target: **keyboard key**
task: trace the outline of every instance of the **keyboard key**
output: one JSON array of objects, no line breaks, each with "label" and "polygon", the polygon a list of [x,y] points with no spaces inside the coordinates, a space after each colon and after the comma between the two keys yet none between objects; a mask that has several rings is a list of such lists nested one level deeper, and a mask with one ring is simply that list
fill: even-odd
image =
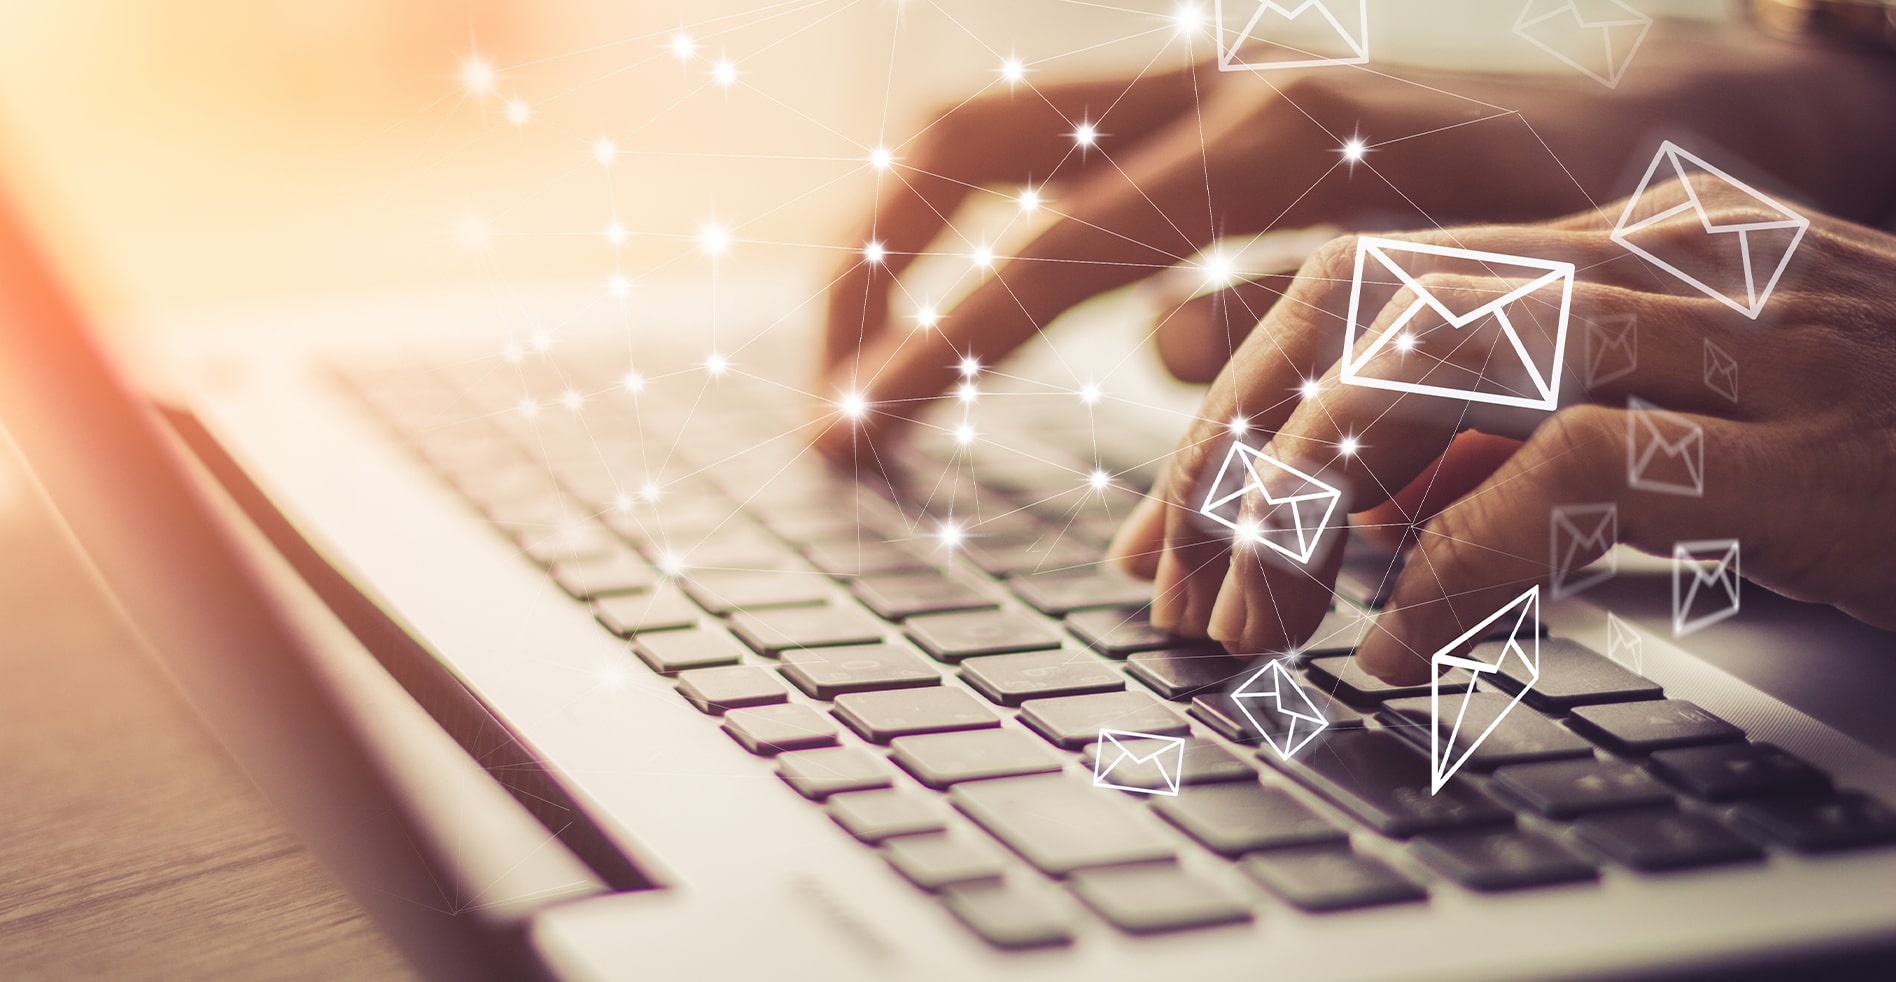
[{"label": "keyboard key", "polygon": [[551,577],[560,588],[574,598],[584,600],[617,594],[645,592],[658,584],[658,576],[641,558],[622,548],[615,548],[602,557],[555,562],[550,570]]},{"label": "keyboard key", "polygon": [[1144,808],[1120,795],[1102,791],[1067,775],[1050,775],[962,784],[949,793],[951,803],[1042,872],[1059,877],[1082,868],[1169,859],[1175,853],[1166,832]]},{"label": "keyboard key", "polygon": [[858,840],[873,844],[893,836],[939,832],[947,827],[933,799],[921,793],[898,790],[868,790],[833,794],[829,799],[829,813],[834,820]]},{"label": "keyboard key", "polygon": [[1097,912],[1122,929],[1137,935],[1250,921],[1251,913],[1243,898],[1221,884],[1191,874],[1171,862],[1075,871],[1067,880],[1070,889]]},{"label": "keyboard key", "polygon": [[990,708],[960,688],[944,686],[850,693],[836,696],[834,714],[870,742],[886,743],[897,737],[922,734],[997,727],[1001,720]]},{"label": "keyboard key", "polygon": [[[1173,789],[1167,772],[1176,765],[1176,757],[1170,760],[1149,756],[1151,751],[1160,749],[1161,741],[1122,739],[1117,746],[1102,741],[1086,745],[1083,755],[1087,770],[1100,775],[1100,756],[1108,755],[1109,772],[1104,778],[1113,785],[1152,791],[1165,791]],[[1183,753],[1183,767],[1176,776],[1181,786],[1256,780],[1257,771],[1217,744],[1188,741]],[[1120,759],[1127,750],[1136,758],[1147,759]]]},{"label": "keyboard key", "polygon": [[1343,604],[1336,606],[1326,614],[1316,629],[1299,649],[1307,656],[1321,656],[1352,653],[1360,643],[1372,621],[1373,614],[1353,605]]},{"label": "keyboard key", "polygon": [[1020,721],[1056,745],[1070,751],[1100,740],[1099,731],[1105,728],[1163,736],[1185,736],[1189,731],[1187,723],[1166,707],[1164,703],[1143,692],[1121,691],[1029,700],[1021,705]]},{"label": "keyboard key", "polygon": [[882,640],[885,628],[882,622],[854,606],[817,606],[739,612],[732,617],[730,626],[734,634],[760,654],[775,656],[787,650],[870,644]]},{"label": "keyboard key", "polygon": [[569,517],[550,526],[531,527],[517,531],[514,537],[523,552],[536,564],[549,567],[558,563],[605,559],[624,547],[600,524]]},{"label": "keyboard key", "polygon": [[794,789],[807,798],[818,801],[840,793],[887,788],[891,786],[893,773],[886,761],[878,755],[858,747],[832,747],[782,753],[777,756],[779,776]]},{"label": "keyboard key", "polygon": [[1743,731],[1692,703],[1681,700],[1657,700],[1629,703],[1575,707],[1571,723],[1578,732],[1617,753],[1635,755],[1676,747],[1743,740]]},{"label": "keyboard key", "polygon": [[666,631],[695,627],[701,618],[700,610],[669,585],[662,585],[651,593],[599,598],[592,602],[592,610],[599,623],[616,636],[627,638],[648,632]]},{"label": "keyboard key", "polygon": [[[1439,699],[1442,737],[1454,734],[1452,749],[1447,750],[1450,760],[1461,760],[1464,753],[1468,754],[1462,766],[1483,772],[1503,765],[1562,759],[1593,758],[1593,749],[1586,740],[1524,706],[1512,706],[1512,697],[1494,690],[1466,695],[1443,694]],[[1403,698],[1386,702],[1380,716],[1394,730],[1426,750],[1431,741],[1431,698]]]},{"label": "keyboard key", "polygon": [[969,539],[964,548],[965,554],[977,567],[991,575],[1004,577],[1022,573],[1059,570],[1086,566],[1099,562],[1102,550],[1090,544],[1050,534],[1038,535],[1000,534]]},{"label": "keyboard key", "polygon": [[1003,871],[1002,858],[987,843],[975,841],[971,836],[949,833],[943,834],[902,836],[888,840],[881,849],[884,857],[894,868],[918,887],[931,892],[959,884],[1000,881]]},{"label": "keyboard key", "polygon": [[929,570],[931,566],[924,555],[914,548],[902,543],[859,538],[843,540],[818,541],[805,547],[804,554],[811,564],[826,574],[839,578],[852,578],[866,575]]},{"label": "keyboard key", "polygon": [[1658,776],[1698,798],[1720,802],[1756,797],[1820,794],[1830,789],[1829,777],[1807,762],[1770,744],[1731,743],[1655,752],[1647,765]]},{"label": "keyboard key", "polygon": [[685,592],[708,612],[722,616],[749,610],[818,605],[826,603],[831,594],[828,581],[814,573],[790,571],[696,572],[685,581]]},{"label": "keyboard key", "polygon": [[[960,732],[940,732],[897,738],[891,741],[892,759],[907,770],[926,786],[940,790],[961,782],[1059,771],[1063,763],[1028,734],[1012,729],[983,729]],[[916,692],[957,690],[909,690]]]},{"label": "keyboard key", "polygon": [[791,506],[760,510],[763,523],[770,531],[793,544],[804,545],[824,540],[851,539],[857,536],[874,533],[851,515],[823,508],[812,508],[804,506]]},{"label": "keyboard key", "polygon": [[1174,649],[1132,653],[1127,660],[1127,672],[1168,700],[1181,700],[1208,690],[1221,690],[1236,683],[1256,670],[1256,663],[1236,658],[1220,650]]},{"label": "keyboard key", "polygon": [[1644,770],[1633,764],[1618,760],[1599,760],[1590,758],[1508,766],[1495,771],[1495,785],[1548,818],[1564,819],[1597,812],[1673,804],[1673,794]]},{"label": "keyboard key", "polygon": [[975,611],[913,617],[906,622],[907,631],[921,647],[937,660],[952,663],[971,657],[1060,647],[1061,637],[1056,630],[1027,614],[1015,611]]},{"label": "keyboard key", "polygon": [[1380,860],[1353,852],[1347,844],[1330,847],[1273,851],[1250,854],[1242,860],[1241,869],[1287,902],[1309,912],[1328,912],[1427,899],[1426,890]]},{"label": "keyboard key", "polygon": [[1064,616],[1074,611],[1103,607],[1136,606],[1149,603],[1152,593],[1151,583],[1134,579],[1111,568],[1085,568],[1015,576],[1008,582],[1017,596],[1043,613],[1053,616]]},{"label": "keyboard key", "polygon": [[973,931],[998,948],[1013,950],[1067,945],[1072,939],[1068,919],[1058,908],[1016,885],[994,884],[972,884],[948,887],[944,892],[944,903],[953,914]]},{"label": "keyboard key", "polygon": [[785,751],[831,746],[837,743],[837,729],[828,718],[807,706],[795,703],[770,706],[736,709],[725,712],[723,728],[752,753],[766,756]]},{"label": "keyboard key", "polygon": [[[1187,713],[1233,742],[1253,745],[1263,742],[1250,719],[1240,711],[1231,696],[1221,691],[1195,696]],[[1325,696],[1315,689],[1306,688],[1305,692],[1328,723],[1327,731],[1365,727],[1368,718],[1366,714]],[[1276,718],[1266,700],[1251,700],[1252,712],[1262,721],[1266,718]],[[1325,738],[1320,733],[1317,740]]]},{"label": "keyboard key", "polygon": [[996,608],[997,603],[973,586],[937,573],[921,573],[863,577],[851,584],[852,594],[878,615],[890,620],[903,620],[916,615]]},{"label": "keyboard key", "polygon": [[[1354,706],[1371,709],[1390,699],[1429,695],[1430,688],[1427,682],[1415,685],[1393,686],[1361,670],[1353,655],[1312,658],[1307,664],[1311,681],[1317,689]],[[1465,670],[1456,668],[1442,676],[1441,692],[1466,692],[1472,677]]]},{"label": "keyboard key", "polygon": [[783,675],[813,698],[828,700],[845,693],[939,685],[941,676],[935,665],[904,645],[884,643],[878,644],[807,650],[792,649],[781,652]]},{"label": "keyboard key", "polygon": [[721,630],[706,629],[663,632],[639,636],[632,649],[654,671],[664,675],[673,675],[684,670],[738,664],[745,650]]},{"label": "keyboard key", "polygon": [[1061,650],[989,656],[969,659],[962,664],[961,676],[975,689],[998,704],[1016,706],[1028,699],[1123,690],[1126,682],[1120,674],[1091,655],[1082,652]]},{"label": "keyboard key", "polygon": [[1178,647],[1186,641],[1151,626],[1145,607],[1080,611],[1066,618],[1066,627],[1077,637],[1091,647],[1111,657],[1123,658],[1136,651]]},{"label": "keyboard key", "polygon": [[1734,810],[1734,818],[1745,826],[1801,852],[1825,852],[1896,843],[1896,812],[1878,800],[1856,792],[1843,792],[1833,796],[1758,800],[1745,803]]},{"label": "keyboard key", "polygon": [[[1576,706],[1663,698],[1663,688],[1572,640],[1546,638],[1539,641],[1539,673],[1523,700],[1527,705],[1548,712],[1564,712]],[[1500,644],[1490,643],[1475,647],[1471,656],[1479,660],[1499,663],[1502,671],[1494,676],[1496,687],[1511,693],[1517,692],[1529,681],[1525,666],[1517,659],[1499,659]]]},{"label": "keyboard key", "polygon": [[1360,541],[1351,542],[1351,548],[1345,550],[1343,563],[1337,575],[1335,587],[1336,593],[1359,606],[1373,610],[1381,610],[1386,604],[1402,567],[1402,558],[1378,549],[1360,547],[1367,544]]},{"label": "keyboard key", "polygon": [[1578,822],[1572,828],[1581,840],[1615,862],[1644,871],[1659,871],[1701,867],[1762,859],[1764,853],[1759,847],[1733,832],[1709,816],[1666,808],[1593,815]]},{"label": "keyboard key", "polygon": [[1153,809],[1212,851],[1231,857],[1261,850],[1347,841],[1347,831],[1321,816],[1283,789],[1262,786],[1255,779],[1241,783],[1219,784],[1183,790],[1179,796],[1156,801]]},{"label": "keyboard key", "polygon": [[1371,730],[1347,731],[1325,733],[1322,741],[1286,763],[1272,749],[1264,748],[1257,755],[1384,835],[1401,838],[1427,832],[1512,823],[1511,813],[1468,782],[1451,780],[1438,793],[1430,794],[1430,764],[1424,755],[1392,732]]},{"label": "keyboard key", "polygon": [[1470,889],[1493,892],[1596,879],[1599,873],[1593,864],[1561,843],[1540,833],[1513,829],[1474,829],[1426,834],[1415,839],[1410,848],[1419,859]]},{"label": "keyboard key", "polygon": [[715,715],[731,709],[780,703],[787,701],[787,691],[781,682],[766,669],[746,666],[730,666],[692,669],[678,673],[678,691],[702,712]]}]

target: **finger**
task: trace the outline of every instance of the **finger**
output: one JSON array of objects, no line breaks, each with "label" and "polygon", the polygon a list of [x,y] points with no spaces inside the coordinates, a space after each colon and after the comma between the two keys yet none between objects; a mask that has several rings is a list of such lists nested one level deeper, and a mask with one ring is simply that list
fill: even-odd
[{"label": "finger", "polygon": [[[1269,528],[1274,524],[1284,531],[1238,536],[1232,544],[1229,569],[1214,602],[1207,633],[1234,654],[1256,654],[1286,651],[1315,633],[1334,596],[1331,588],[1342,560],[1348,503],[1340,498],[1327,508],[1267,504],[1262,489],[1246,495],[1243,520],[1248,528]],[[1282,489],[1292,495],[1303,489],[1298,481]],[[1273,513],[1288,512],[1283,521],[1272,522]]]},{"label": "finger", "polygon": [[1158,355],[1171,374],[1182,381],[1204,385],[1214,379],[1266,312],[1288,286],[1293,273],[1264,274],[1232,286],[1189,298],[1175,306],[1154,328],[1153,339]]},{"label": "finger", "polygon": [[1455,436],[1446,452],[1388,501],[1362,511],[1354,516],[1354,526],[1369,541],[1386,550],[1394,551],[1407,546],[1413,529],[1477,487],[1521,447],[1521,441],[1465,430]]}]

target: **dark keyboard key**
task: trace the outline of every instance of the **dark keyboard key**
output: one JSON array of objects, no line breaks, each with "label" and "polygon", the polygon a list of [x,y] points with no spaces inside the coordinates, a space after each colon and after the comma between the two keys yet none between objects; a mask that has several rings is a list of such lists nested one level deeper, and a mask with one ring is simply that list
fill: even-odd
[{"label": "dark keyboard key", "polygon": [[650,593],[599,598],[592,602],[593,615],[608,631],[623,638],[649,632],[676,630],[696,626],[702,616],[699,609],[683,597],[673,586],[662,585]]},{"label": "dark keyboard key", "polygon": [[935,665],[904,645],[885,643],[809,650],[792,649],[781,652],[783,675],[812,697],[827,700],[845,693],[939,685],[941,676]]},{"label": "dark keyboard key", "polygon": [[1878,800],[1856,792],[1843,792],[1833,796],[1758,800],[1745,803],[1734,810],[1734,817],[1743,825],[1801,852],[1825,852],[1896,843],[1896,812]]},{"label": "dark keyboard key", "polygon": [[678,691],[703,713],[716,714],[732,709],[780,703],[787,701],[787,691],[781,682],[766,669],[746,666],[730,666],[692,669],[678,673]]},{"label": "dark keyboard key", "polygon": [[1351,543],[1352,548],[1346,549],[1342,565],[1338,572],[1335,587],[1336,593],[1360,606],[1373,610],[1380,610],[1385,606],[1402,566],[1401,558],[1379,549],[1361,548],[1366,544],[1359,541]]},{"label": "dark keyboard key", "polygon": [[900,736],[997,727],[1001,721],[994,712],[970,694],[956,687],[933,686],[928,687],[852,693],[836,696],[834,714],[868,741],[883,743]]},{"label": "dark keyboard key", "polygon": [[760,755],[773,755],[779,752],[829,746],[837,743],[837,731],[831,719],[806,706],[796,703],[729,710],[725,713],[723,728],[750,752]]},{"label": "dark keyboard key", "polygon": [[878,755],[857,747],[831,747],[782,753],[777,756],[779,776],[802,795],[813,800],[822,800],[835,794],[891,787],[893,773],[886,761]]},{"label": "dark keyboard key", "polygon": [[[1315,688],[1351,705],[1372,709],[1390,699],[1429,695],[1429,683],[1395,687],[1361,670],[1352,654],[1314,658],[1307,663],[1311,680]],[[1441,677],[1441,692],[1465,692],[1472,679],[1467,671],[1456,667]]]},{"label": "dark keyboard key", "polygon": [[1312,634],[1298,649],[1306,656],[1321,656],[1352,653],[1360,643],[1372,621],[1373,614],[1353,605],[1341,604],[1329,611]]},{"label": "dark keyboard key", "polygon": [[947,828],[943,817],[934,800],[921,793],[897,790],[870,790],[834,794],[829,799],[829,812],[832,818],[854,837],[864,842],[876,843],[893,836],[938,832]]},{"label": "dark keyboard key", "polygon": [[1084,568],[1015,576],[1008,582],[1014,592],[1030,605],[1050,616],[1063,616],[1075,611],[1093,608],[1142,605],[1151,601],[1152,583],[1136,580],[1111,568]]},{"label": "dark keyboard key", "polygon": [[1067,945],[1072,939],[1068,919],[1059,909],[1017,885],[983,883],[948,887],[944,892],[944,903],[953,915],[995,947],[1012,950]]},{"label": "dark keyboard key", "polygon": [[1056,650],[980,657],[967,660],[961,665],[961,675],[971,686],[1000,705],[1019,705],[1027,699],[1123,690],[1125,683],[1123,676],[1089,654],[1074,651]]},{"label": "dark keyboard key", "polygon": [[[962,782],[1059,771],[1063,763],[1030,735],[1014,729],[984,729],[961,732],[941,732],[895,738],[891,743],[892,758],[925,785],[940,790]],[[908,690],[916,692],[927,692],[935,690]]]},{"label": "dark keyboard key", "polygon": [[720,629],[664,631],[641,636],[634,642],[633,651],[656,672],[665,675],[673,675],[684,670],[738,664],[745,650]]},{"label": "dark keyboard key", "polygon": [[1251,913],[1243,898],[1224,886],[1189,873],[1173,863],[1156,863],[1122,867],[1075,871],[1068,879],[1069,888],[1094,910],[1119,927],[1134,934],[1146,934],[1250,921]]},{"label": "dark keyboard key", "polygon": [[1127,672],[1168,700],[1181,700],[1208,690],[1221,690],[1236,683],[1256,670],[1255,662],[1238,659],[1218,649],[1204,650],[1186,648],[1140,652],[1130,655],[1127,660]]},{"label": "dark keyboard key", "polygon": [[1561,819],[1602,811],[1668,805],[1674,800],[1671,792],[1644,770],[1633,764],[1617,760],[1600,760],[1588,758],[1502,767],[1494,774],[1496,785],[1544,816]]},{"label": "dark keyboard key", "polygon": [[1169,741],[1121,739],[1097,742],[1085,746],[1083,754],[1086,766],[1095,776],[1095,784],[1157,792],[1174,790],[1173,779],[1181,786],[1256,780],[1256,770],[1217,744],[1187,741],[1182,754],[1182,768],[1178,756],[1159,753]]},{"label": "dark keyboard key", "polygon": [[555,562],[549,573],[559,587],[574,598],[583,600],[612,595],[643,592],[657,585],[659,577],[641,558],[622,548],[615,548],[602,557]]},{"label": "dark keyboard key", "polygon": [[1754,797],[1821,794],[1831,788],[1828,776],[1800,758],[1769,744],[1729,743],[1708,746],[1659,751],[1651,756],[1648,766],[1656,775],[1698,798],[1721,802]]},{"label": "dark keyboard key", "polygon": [[1765,853],[1757,846],[1708,816],[1665,808],[1594,815],[1575,823],[1573,830],[1582,841],[1614,861],[1646,872],[1700,867],[1761,859]]},{"label": "dark keyboard key", "polygon": [[1153,809],[1212,851],[1232,857],[1259,850],[1347,841],[1348,832],[1316,813],[1282,788],[1270,788],[1252,780],[1242,783],[1216,784],[1182,791],[1179,796],[1155,801]]},{"label": "dark keyboard key", "polygon": [[1111,657],[1122,658],[1138,651],[1177,647],[1188,642],[1151,626],[1148,617],[1148,611],[1142,607],[1080,611],[1066,618],[1066,626],[1074,635],[1091,647]]},{"label": "dark keyboard key", "polygon": [[1060,647],[1061,637],[1057,631],[1027,614],[1015,611],[973,611],[913,617],[905,623],[909,635],[936,660],[953,663],[971,657]]},{"label": "dark keyboard key", "polygon": [[[1593,749],[1587,741],[1527,707],[1513,704],[1513,697],[1493,690],[1465,695],[1443,694],[1439,699],[1440,735],[1449,764],[1463,760],[1462,766],[1483,772],[1503,765],[1562,759],[1593,758]],[[1385,703],[1380,717],[1400,734],[1425,749],[1431,744],[1431,698],[1396,699]]]},{"label": "dark keyboard key", "polygon": [[[1244,744],[1253,745],[1264,742],[1250,719],[1242,713],[1231,696],[1223,692],[1211,692],[1194,697],[1188,713],[1227,739]],[[1366,714],[1335,700],[1330,699],[1314,689],[1306,688],[1306,693],[1328,724],[1326,731],[1363,728],[1368,718]],[[1265,719],[1278,720],[1279,716],[1270,709],[1267,700],[1252,699],[1249,706],[1262,723]],[[1279,734],[1289,734],[1288,729],[1280,728],[1273,731]],[[1321,732],[1315,739],[1320,740],[1325,737]]]},{"label": "dark keyboard key", "polygon": [[[1530,706],[1548,712],[1563,712],[1576,706],[1663,698],[1663,688],[1588,648],[1567,639],[1544,638],[1539,641],[1538,680],[1533,682],[1522,700]],[[1499,658],[1500,645],[1492,643],[1476,647],[1471,655],[1475,659],[1501,665],[1501,672],[1494,676],[1495,686],[1511,693],[1517,692],[1529,681],[1525,666],[1516,658]]]},{"label": "dark keyboard key", "polygon": [[734,634],[761,654],[774,656],[788,649],[870,644],[882,640],[885,625],[866,612],[852,606],[818,606],[740,612],[732,617],[730,626]]},{"label": "dark keyboard key", "polygon": [[1122,691],[1029,700],[1021,705],[1020,721],[1056,745],[1073,751],[1099,740],[1102,728],[1164,736],[1185,736],[1189,731],[1188,725],[1161,702],[1142,691]]},{"label": "dark keyboard key", "polygon": [[1426,832],[1512,823],[1512,814],[1467,781],[1451,781],[1438,793],[1430,794],[1430,765],[1425,755],[1391,732],[1372,730],[1327,732],[1321,741],[1286,763],[1270,748],[1259,750],[1259,756],[1384,835],[1403,838]]},{"label": "dark keyboard key", "polygon": [[1639,755],[1668,748],[1743,740],[1743,731],[1692,703],[1681,700],[1657,700],[1629,703],[1575,707],[1571,723],[1581,734],[1617,753]]},{"label": "dark keyboard key", "polygon": [[1000,534],[969,539],[964,548],[965,554],[981,570],[995,576],[1008,576],[1022,573],[1059,570],[1087,566],[1098,562],[1102,551],[1097,546],[1052,534],[1040,535]]},{"label": "dark keyboard key", "polygon": [[1047,775],[963,784],[950,791],[950,800],[955,806],[1037,868],[1050,875],[1061,876],[1082,868],[1161,860],[1173,857],[1172,843],[1156,818],[1122,795],[1102,791],[1066,775]]},{"label": "dark keyboard key", "polygon": [[921,573],[865,577],[853,582],[851,589],[855,596],[878,615],[891,620],[904,620],[915,615],[996,608],[997,603],[973,586],[937,573]]},{"label": "dark keyboard key", "polygon": [[827,580],[812,572],[782,571],[696,572],[685,581],[684,587],[687,594],[707,611],[721,616],[749,610],[818,605],[826,603],[831,593]]},{"label": "dark keyboard key", "polygon": [[913,547],[903,543],[881,541],[873,539],[848,539],[815,542],[805,547],[804,554],[813,566],[825,573],[838,578],[849,578],[867,575],[926,570],[932,568],[924,555]]},{"label": "dark keyboard key", "polygon": [[1426,834],[1411,842],[1412,853],[1425,863],[1467,887],[1481,892],[1500,891],[1598,879],[1596,866],[1561,843],[1537,832],[1512,829],[1470,829]]},{"label": "dark keyboard key", "polygon": [[1347,844],[1337,846],[1263,852],[1247,855],[1240,865],[1244,871],[1287,902],[1309,912],[1328,912],[1427,899],[1426,890],[1378,859],[1353,852]]},{"label": "dark keyboard key", "polygon": [[906,878],[920,888],[931,892],[961,884],[1000,881],[1003,871],[1002,857],[989,844],[975,841],[971,836],[949,833],[945,834],[902,836],[888,840],[881,849],[885,860]]}]

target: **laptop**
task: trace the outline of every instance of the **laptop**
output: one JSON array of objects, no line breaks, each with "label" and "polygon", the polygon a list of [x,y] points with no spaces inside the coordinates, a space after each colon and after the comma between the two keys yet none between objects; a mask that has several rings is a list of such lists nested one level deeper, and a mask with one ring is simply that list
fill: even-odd
[{"label": "laptop", "polygon": [[[1624,556],[1614,577],[1538,609],[1539,679],[1455,679],[1456,691],[1522,698],[1439,793],[1430,793],[1428,687],[1389,688],[1350,666],[1349,646],[1399,560],[1353,541],[1330,618],[1282,670],[1323,718],[1323,729],[1287,759],[1235,699],[1260,666],[1151,628],[1145,587],[1102,564],[1103,543],[1148,485],[1193,406],[1193,393],[1142,370],[1138,318],[1108,303],[977,379],[976,399],[949,399],[875,475],[838,473],[805,449],[811,331],[763,278],[720,303],[715,349],[700,283],[647,294],[648,329],[631,338],[590,286],[385,298],[175,325],[168,358],[115,359],[11,220],[0,222],[0,406],[9,434],[130,617],[248,769],[429,975],[575,978],[1508,978],[1870,971],[1896,944],[1896,730],[1891,636],[1746,584],[1741,614],[1675,639],[1669,569]],[[558,336],[503,343],[519,304],[562,314]],[[1090,376],[1111,372],[1115,397],[1091,405],[1037,379]]]}]

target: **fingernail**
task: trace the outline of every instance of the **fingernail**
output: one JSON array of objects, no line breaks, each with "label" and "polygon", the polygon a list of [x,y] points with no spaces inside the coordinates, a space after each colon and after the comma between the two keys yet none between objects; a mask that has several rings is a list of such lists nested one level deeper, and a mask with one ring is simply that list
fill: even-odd
[{"label": "fingernail", "polygon": [[1154,582],[1154,594],[1149,616],[1151,623],[1160,630],[1171,631],[1175,629],[1184,600],[1183,574],[1174,552],[1167,548],[1160,556]]},{"label": "fingernail", "polygon": [[1210,638],[1222,642],[1236,641],[1242,637],[1246,626],[1247,610],[1242,586],[1239,581],[1239,568],[1235,558],[1219,589],[1211,611],[1207,631]]}]

